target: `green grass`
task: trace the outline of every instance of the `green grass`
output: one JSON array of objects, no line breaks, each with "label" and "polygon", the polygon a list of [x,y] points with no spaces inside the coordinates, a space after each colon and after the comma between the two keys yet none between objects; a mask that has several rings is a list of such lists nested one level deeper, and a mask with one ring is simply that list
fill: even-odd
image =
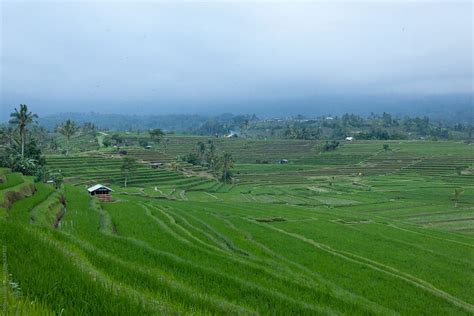
[{"label": "green grass", "polygon": [[[119,169],[120,159],[104,152],[65,157],[49,156],[48,162],[65,173],[68,182],[60,193],[47,184],[35,184],[37,190],[34,195],[18,200],[8,209],[0,210],[0,228],[2,245],[6,245],[9,281],[8,313],[41,314],[250,314],[441,315],[472,315],[474,310],[474,182],[471,175],[457,175],[456,166],[473,163],[472,147],[463,143],[406,141],[390,143],[391,152],[382,152],[382,142],[352,142],[331,153],[319,153],[318,143],[301,141],[276,141],[218,140],[222,150],[238,151],[234,183],[225,185],[212,180],[166,170],[152,170],[145,162],[184,152],[205,138],[173,136],[165,149],[148,152],[136,149],[129,152],[144,161],[132,178],[130,188],[121,187]],[[114,202],[102,203],[88,195],[85,184],[96,182],[111,183]],[[31,179],[4,171],[6,182],[0,192],[4,194],[30,183]],[[255,159],[291,157],[289,165],[255,164]],[[67,200],[66,210],[56,228],[52,227],[63,208],[58,199],[63,193]],[[464,194],[454,201],[454,188],[464,188]]]}]

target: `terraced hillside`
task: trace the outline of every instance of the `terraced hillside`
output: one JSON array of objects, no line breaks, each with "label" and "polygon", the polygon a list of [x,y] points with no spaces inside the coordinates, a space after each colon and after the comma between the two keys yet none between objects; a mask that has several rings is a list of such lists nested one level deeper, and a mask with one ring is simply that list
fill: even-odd
[{"label": "terraced hillside", "polygon": [[[55,171],[60,170],[69,181],[78,184],[90,184],[98,182],[105,184],[119,184],[123,183],[123,178],[121,171],[122,157],[114,155],[94,154],[83,155],[69,156],[52,156],[48,157],[47,162],[51,169]],[[147,161],[141,161],[133,172],[128,181],[128,185],[133,186],[170,186],[187,189],[204,184],[215,184],[215,182],[209,178],[190,176],[163,168],[159,169],[153,169]],[[156,161],[152,158],[149,162]]]},{"label": "terraced hillside", "polygon": [[[48,158],[51,165],[62,167],[70,182],[60,192],[45,184],[34,184],[34,189],[0,209],[0,228],[4,252],[2,272],[7,281],[2,299],[9,312],[73,314],[237,314],[456,315],[472,315],[474,311],[474,184],[472,180],[472,146],[460,143],[389,142],[391,151],[384,151],[380,142],[348,143],[333,152],[321,154],[311,151],[286,165],[238,163],[236,167],[236,183],[225,186],[212,180],[185,190],[158,178],[148,183],[138,176],[152,172],[175,175],[178,179],[187,176],[168,170],[152,170],[144,163],[136,176],[137,181],[131,188],[122,188],[115,170],[121,159],[102,155]],[[85,184],[91,179],[98,180],[109,179],[113,189],[113,202],[103,203],[88,195]],[[2,170],[1,197],[20,186],[31,185],[33,180]],[[463,189],[455,196],[453,189]],[[90,165],[98,160],[95,170]]]},{"label": "terraced hillside", "polygon": [[258,160],[266,160],[271,163],[275,163],[281,159],[289,159],[297,161],[315,152],[318,143],[314,141],[286,140],[273,139],[271,140],[256,140],[240,138],[223,138],[196,136],[182,136],[166,135],[167,140],[163,144],[156,146],[163,152],[172,157],[181,156],[185,155],[195,150],[198,142],[202,142],[206,144],[213,142],[218,152],[230,152],[238,163],[254,163]]},{"label": "terraced hillside", "polygon": [[[290,161],[289,165],[270,164],[266,165],[250,164],[241,164],[237,166],[237,175],[238,183],[247,183],[271,185],[298,183],[304,184],[313,182],[318,179],[325,177],[387,175],[414,175],[434,179],[439,179],[451,185],[462,185],[474,182],[474,173],[470,172],[459,174],[458,167],[469,169],[474,165],[474,146],[460,143],[412,142],[357,142],[345,143],[337,150],[333,152],[321,152],[308,154],[303,159],[296,161]],[[382,149],[382,145],[386,143],[390,145],[390,150],[386,151]],[[420,152],[417,146],[428,149],[426,152]],[[439,146],[440,151],[436,151],[431,148]]]}]

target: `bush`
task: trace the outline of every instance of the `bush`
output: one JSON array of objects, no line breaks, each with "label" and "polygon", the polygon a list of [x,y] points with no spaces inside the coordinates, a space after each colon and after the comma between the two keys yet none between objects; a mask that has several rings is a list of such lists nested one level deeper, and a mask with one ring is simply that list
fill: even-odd
[{"label": "bush", "polygon": [[148,143],[149,142],[143,139],[139,139],[138,143],[141,147],[145,147],[149,145]]},{"label": "bush", "polygon": [[103,146],[107,148],[111,146],[112,144],[110,140],[109,139],[105,139],[104,141],[103,139]]},{"label": "bush", "polygon": [[189,153],[181,158],[182,160],[194,165],[196,165],[200,163],[200,160],[197,154],[193,153]]},{"label": "bush", "polygon": [[340,143],[339,141],[334,141],[334,140],[330,142],[326,141],[326,142],[323,148],[324,151],[332,151],[336,150]]}]

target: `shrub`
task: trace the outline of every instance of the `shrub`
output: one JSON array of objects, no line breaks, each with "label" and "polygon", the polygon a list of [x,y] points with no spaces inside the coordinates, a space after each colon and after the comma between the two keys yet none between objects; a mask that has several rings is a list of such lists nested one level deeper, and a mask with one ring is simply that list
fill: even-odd
[{"label": "shrub", "polygon": [[341,142],[337,141],[334,140],[330,142],[326,141],[326,142],[323,148],[324,151],[332,151],[336,150],[340,143]]}]

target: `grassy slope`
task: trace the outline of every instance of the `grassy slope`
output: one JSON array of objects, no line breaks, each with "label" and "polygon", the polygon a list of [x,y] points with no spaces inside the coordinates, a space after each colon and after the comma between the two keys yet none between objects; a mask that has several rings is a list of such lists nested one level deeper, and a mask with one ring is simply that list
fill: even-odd
[{"label": "grassy slope", "polygon": [[[243,164],[237,166],[242,173],[253,173],[254,181],[239,185],[211,186],[198,190],[178,190],[172,185],[160,186],[160,193],[143,183],[144,189],[115,190],[116,202],[101,205],[90,199],[82,186],[66,185],[65,192],[68,202],[67,211],[58,229],[53,229],[47,206],[58,197],[49,186],[39,184],[37,193],[32,197],[16,202],[0,223],[9,252],[9,264],[13,279],[21,286],[22,295],[35,300],[49,311],[83,313],[132,313],[149,314],[170,312],[204,314],[228,313],[295,314],[474,314],[474,283],[472,276],[474,257],[474,184],[456,173],[454,166],[470,161],[471,146],[454,143],[391,143],[394,152],[380,152],[381,143],[349,144],[323,159],[308,155],[305,164],[284,166]],[[386,171],[360,175],[351,172],[314,174],[309,171],[328,168],[327,161],[347,168],[367,165],[364,170],[380,168]],[[262,178],[269,173],[268,177],[296,178],[295,183],[266,185]],[[362,153],[369,158],[352,165],[351,151]],[[453,200],[453,188],[460,186],[465,190],[456,205]],[[407,166],[417,165],[423,161],[427,164],[406,171]],[[29,226],[32,216],[43,219]],[[138,195],[120,194],[133,191]]]}]

